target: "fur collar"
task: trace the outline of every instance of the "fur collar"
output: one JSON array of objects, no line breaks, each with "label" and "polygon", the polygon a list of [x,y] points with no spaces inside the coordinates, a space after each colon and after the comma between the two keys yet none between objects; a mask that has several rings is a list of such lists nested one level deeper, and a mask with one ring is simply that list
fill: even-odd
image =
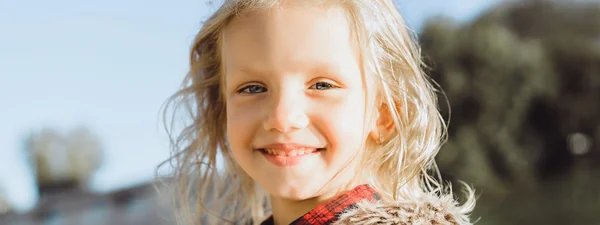
[{"label": "fur collar", "polygon": [[333,225],[371,225],[375,224],[382,225],[471,225],[468,214],[472,209],[475,203],[467,203],[461,207],[450,195],[439,196],[434,194],[426,194],[426,195],[409,200],[393,202],[384,202],[380,201],[374,202],[369,202],[365,201],[361,202],[352,210],[343,213]]}]

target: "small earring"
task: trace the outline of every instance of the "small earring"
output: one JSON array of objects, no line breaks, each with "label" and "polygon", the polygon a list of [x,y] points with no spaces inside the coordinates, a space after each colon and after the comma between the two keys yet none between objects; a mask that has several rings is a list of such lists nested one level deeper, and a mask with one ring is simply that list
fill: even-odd
[{"label": "small earring", "polygon": [[379,141],[380,142],[376,143],[381,145],[382,144],[384,140],[383,141],[383,136],[381,132],[379,134]]}]

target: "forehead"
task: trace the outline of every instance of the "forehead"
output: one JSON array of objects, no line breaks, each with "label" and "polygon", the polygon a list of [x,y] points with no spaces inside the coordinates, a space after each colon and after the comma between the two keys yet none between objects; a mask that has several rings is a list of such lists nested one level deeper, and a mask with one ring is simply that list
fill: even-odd
[{"label": "forehead", "polygon": [[282,6],[270,9],[245,13],[233,19],[224,30],[222,38],[222,53],[227,73],[238,70],[263,70],[268,69],[272,72],[295,72],[309,66],[328,66],[339,67],[357,60],[358,54],[356,42],[352,34],[350,22],[344,9],[340,7],[292,6]]}]

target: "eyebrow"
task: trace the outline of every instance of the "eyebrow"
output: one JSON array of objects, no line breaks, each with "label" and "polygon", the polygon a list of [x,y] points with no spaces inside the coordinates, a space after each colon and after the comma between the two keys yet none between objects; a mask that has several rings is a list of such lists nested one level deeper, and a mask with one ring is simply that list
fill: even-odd
[{"label": "eyebrow", "polygon": [[266,75],[264,74],[270,74],[267,71],[256,68],[248,67],[244,67],[239,69],[229,70],[226,74],[227,77],[240,78],[249,76],[256,77],[262,77]]},{"label": "eyebrow", "polygon": [[325,72],[325,74],[332,75],[336,75],[341,73],[340,66],[333,62],[323,62],[325,63],[320,63],[315,66],[316,67],[311,68],[310,72],[313,73],[321,73]]},{"label": "eyebrow", "polygon": [[[312,61],[314,62],[302,63],[295,63],[298,64],[309,64],[311,65],[307,70],[297,71],[293,72],[300,72],[304,74],[322,74],[335,75],[341,73],[340,67],[337,63],[329,61]],[[243,67],[232,70],[227,73],[236,76],[242,75],[263,76],[277,73],[269,69],[262,68],[259,66],[243,66]]]}]

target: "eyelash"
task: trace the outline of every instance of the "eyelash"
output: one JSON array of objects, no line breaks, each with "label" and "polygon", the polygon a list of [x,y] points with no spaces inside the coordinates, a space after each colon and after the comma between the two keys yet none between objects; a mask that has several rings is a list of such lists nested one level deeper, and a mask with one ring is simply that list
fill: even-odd
[{"label": "eyelash", "polygon": [[241,93],[251,94],[255,94],[253,93],[246,91],[247,90],[248,90],[253,87],[257,87],[265,89],[267,88],[261,87],[263,86],[252,84],[254,85],[249,85],[244,87],[237,91],[237,93],[243,94]]},{"label": "eyelash", "polygon": [[[328,82],[325,82],[321,81],[319,82],[314,83],[316,84],[309,86],[312,88],[314,85],[316,90],[327,90],[337,88],[339,87],[335,85]],[[254,84],[243,87],[236,92],[238,93],[255,94],[257,93],[253,93],[246,90],[248,90],[251,88],[257,87],[260,88],[265,89],[265,91],[259,93],[267,92],[266,91],[266,88],[259,85]],[[328,87],[325,89],[317,89],[316,85],[318,85],[319,84],[325,85]]]}]

